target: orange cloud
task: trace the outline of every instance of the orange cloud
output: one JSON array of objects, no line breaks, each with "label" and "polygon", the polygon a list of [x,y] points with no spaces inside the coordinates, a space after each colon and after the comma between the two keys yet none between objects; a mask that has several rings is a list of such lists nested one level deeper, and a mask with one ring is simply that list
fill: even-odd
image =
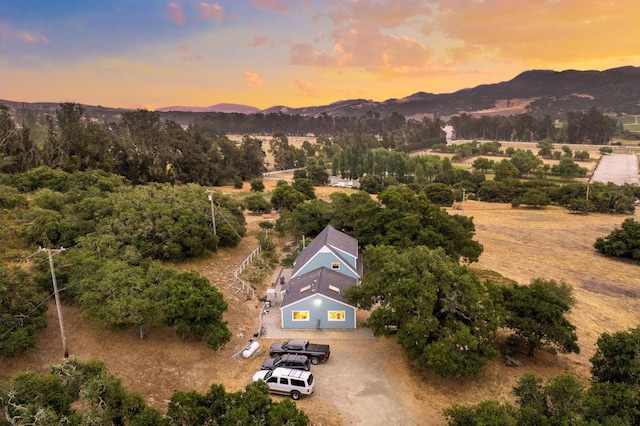
[{"label": "orange cloud", "polygon": [[264,80],[257,74],[247,71],[243,71],[242,74],[244,80],[246,85],[254,87],[261,86],[265,85],[264,84]]},{"label": "orange cloud", "polygon": [[331,37],[334,42],[333,48],[331,52],[315,50],[311,44],[293,44],[290,48],[290,63],[295,65],[354,68],[387,75],[405,74],[414,72],[427,66],[433,54],[432,50],[427,46],[409,37],[382,34],[376,26],[360,21],[349,21],[348,24],[334,28]]},{"label": "orange cloud", "polygon": [[184,25],[186,23],[187,19],[186,15],[182,9],[178,4],[174,3],[170,3],[167,7],[167,12],[171,20],[175,23],[180,25]]},{"label": "orange cloud", "polygon": [[253,37],[249,44],[252,47],[257,47],[265,45],[267,45],[272,47],[276,44],[271,39],[264,35],[259,35]]},{"label": "orange cloud", "polygon": [[640,15],[640,3],[634,0],[603,1],[599,0],[565,0],[561,1],[531,0],[524,2],[515,2],[510,0],[475,1],[463,0],[439,0],[440,12],[439,29],[445,36],[458,41],[470,48],[465,52],[473,60],[473,52],[483,56],[489,54],[511,60],[516,60],[531,64],[567,63],[574,61],[605,59],[634,55],[637,51],[637,41],[640,36],[640,29],[635,18]]},{"label": "orange cloud", "polygon": [[290,4],[282,0],[251,0],[251,3],[254,7],[280,13],[286,12],[290,10],[291,6]]},{"label": "orange cloud", "polygon": [[42,35],[34,35],[28,32],[23,32],[20,36],[21,39],[29,43],[42,43],[47,45],[51,45],[51,44],[50,40],[46,37]]},{"label": "orange cloud", "polygon": [[298,89],[304,96],[309,97],[316,98],[320,96],[322,92],[321,88],[317,85],[308,81],[304,80],[296,80],[295,83]]},{"label": "orange cloud", "polygon": [[47,45],[51,45],[52,43],[47,37],[41,34],[29,32],[30,31],[22,31],[15,29],[9,24],[5,22],[0,22],[0,38],[11,39],[19,39],[28,43],[36,44],[37,43],[41,43]]},{"label": "orange cloud", "polygon": [[359,20],[383,28],[391,28],[400,26],[417,17],[421,20],[426,16],[431,15],[432,11],[426,0],[396,0],[392,1],[384,0],[353,0],[348,2],[336,11],[329,13],[329,17],[333,20],[336,25],[350,20]]},{"label": "orange cloud", "polygon": [[218,22],[222,22],[222,21],[225,16],[225,12],[223,8],[216,3],[211,3],[201,2],[198,6],[199,14],[200,18],[206,20]]}]

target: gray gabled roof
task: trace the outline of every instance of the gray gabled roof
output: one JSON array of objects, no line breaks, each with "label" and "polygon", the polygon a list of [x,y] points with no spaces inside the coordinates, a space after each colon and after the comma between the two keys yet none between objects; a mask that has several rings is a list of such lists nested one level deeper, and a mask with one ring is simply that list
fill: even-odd
[{"label": "gray gabled roof", "polygon": [[287,283],[286,291],[282,298],[282,308],[314,295],[319,294],[342,303],[346,303],[343,299],[344,290],[358,283],[356,279],[337,272],[325,267],[321,267],[291,280]]},{"label": "gray gabled roof", "polygon": [[360,275],[358,241],[354,238],[337,230],[329,224],[321,233],[316,236],[308,246],[300,252],[295,261],[295,265],[293,275],[325,246],[331,249],[340,258],[344,259],[340,251],[348,253],[356,258],[356,269]]}]

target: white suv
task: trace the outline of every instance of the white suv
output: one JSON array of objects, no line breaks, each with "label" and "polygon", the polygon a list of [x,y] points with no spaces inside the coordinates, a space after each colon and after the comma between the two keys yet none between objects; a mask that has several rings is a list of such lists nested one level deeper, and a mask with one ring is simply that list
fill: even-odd
[{"label": "white suv", "polygon": [[302,395],[310,395],[314,392],[315,384],[314,377],[312,373],[308,371],[279,367],[272,370],[261,370],[255,373],[253,377],[254,382],[260,380],[264,381],[267,385],[272,393],[290,396],[293,400],[299,400]]}]

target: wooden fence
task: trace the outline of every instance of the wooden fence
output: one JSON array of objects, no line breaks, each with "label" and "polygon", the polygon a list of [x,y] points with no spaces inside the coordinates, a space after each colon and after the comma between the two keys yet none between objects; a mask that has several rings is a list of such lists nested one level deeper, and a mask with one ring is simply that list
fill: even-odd
[{"label": "wooden fence", "polygon": [[239,268],[234,271],[234,280],[228,288],[235,285],[238,287],[236,293],[242,291],[249,297],[251,298],[255,297],[255,291],[253,287],[248,283],[240,278],[240,275],[252,262],[261,252],[261,248],[259,245],[242,263]]}]

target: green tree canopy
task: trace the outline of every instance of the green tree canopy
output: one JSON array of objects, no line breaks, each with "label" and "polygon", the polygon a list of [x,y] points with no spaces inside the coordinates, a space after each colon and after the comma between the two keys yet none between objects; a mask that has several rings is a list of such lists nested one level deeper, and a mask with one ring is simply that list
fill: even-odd
[{"label": "green tree canopy", "polygon": [[511,157],[511,162],[518,170],[518,177],[527,176],[543,163],[541,159],[537,157],[529,150],[517,150]]},{"label": "green tree canopy", "polygon": [[562,158],[559,163],[551,167],[551,173],[555,174],[561,177],[566,178],[585,177],[589,169],[581,167],[570,158]]},{"label": "green tree canopy", "polygon": [[569,322],[565,315],[570,309],[572,302],[571,288],[566,283],[558,283],[554,280],[545,280],[537,278],[528,285],[514,285],[501,287],[503,298],[503,306],[506,312],[505,321],[505,326],[511,329],[528,346],[529,356],[533,356],[536,349],[542,349],[554,353],[558,351],[563,353],[580,352],[575,331],[576,327]]},{"label": "green tree canopy", "polygon": [[162,323],[175,328],[177,334],[182,338],[192,335],[203,340],[214,350],[229,340],[231,336],[222,315],[228,306],[219,290],[212,286],[207,279],[192,272],[180,273],[155,261],[144,259],[134,250],[127,251],[123,259],[106,258],[84,249],[73,249],[64,254],[65,262],[58,269],[58,277],[61,284],[66,283],[69,288],[69,292],[79,304],[85,317],[89,317],[101,325],[121,329],[132,327],[140,327],[140,338],[145,338],[145,325],[151,323]]},{"label": "green tree canopy", "polygon": [[489,289],[482,284],[474,273],[451,260],[442,249],[432,250],[423,246],[404,248],[381,245],[366,247],[364,255],[365,262],[368,272],[363,276],[362,285],[351,287],[346,293],[347,300],[363,309],[372,310],[368,323],[376,335],[389,335],[394,333],[410,359],[419,367],[425,369],[431,368],[441,376],[468,376],[478,373],[486,362],[497,354],[492,344],[498,323]]},{"label": "green tree canopy", "polygon": [[298,205],[304,202],[306,195],[299,191],[285,181],[279,181],[271,196],[271,204],[275,210],[293,210]]},{"label": "green tree canopy", "polygon": [[550,199],[546,192],[536,188],[531,188],[526,191],[521,198],[516,199],[512,201],[512,205],[517,208],[517,205],[524,204],[534,208],[547,206],[550,202]]},{"label": "green tree canopy", "polygon": [[620,228],[616,228],[607,236],[597,238],[594,247],[602,254],[609,256],[628,258],[636,260],[640,260],[640,223],[633,218],[627,218],[622,224]]},{"label": "green tree canopy", "polygon": [[0,385],[0,404],[7,419],[19,420],[19,424],[121,424],[144,425],[159,424],[162,419],[160,412],[146,404],[142,395],[125,391],[121,380],[108,373],[102,361],[90,361],[83,363],[72,357],[67,359],[62,364],[51,366],[51,372],[46,374],[18,373],[8,383]]},{"label": "green tree canopy", "polygon": [[482,251],[482,246],[472,239],[475,231],[472,219],[459,215],[450,215],[438,205],[430,202],[424,194],[417,194],[407,187],[391,186],[386,189],[377,196],[381,203],[373,215],[359,218],[356,222],[355,236],[362,245],[390,245],[400,247],[409,247],[417,245],[423,245],[430,248],[443,248],[446,253],[454,259],[464,258],[469,261],[477,261]]},{"label": "green tree canopy", "polygon": [[19,267],[9,267],[0,261],[0,355],[10,357],[22,352],[35,345],[38,330],[46,327],[47,323],[46,318],[47,304],[41,303],[47,299],[47,293],[37,287],[34,283],[29,273]]},{"label": "green tree canopy", "polygon": [[597,348],[596,352],[590,360],[592,364],[591,370],[594,382],[601,383],[619,383],[640,386],[640,328],[636,328],[625,331],[621,331],[613,333],[605,333],[600,336],[597,342]]}]

